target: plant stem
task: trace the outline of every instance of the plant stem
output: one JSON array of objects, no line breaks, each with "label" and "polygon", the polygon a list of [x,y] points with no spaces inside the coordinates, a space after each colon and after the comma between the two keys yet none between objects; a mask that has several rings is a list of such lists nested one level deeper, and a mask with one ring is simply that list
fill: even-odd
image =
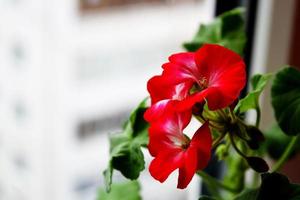
[{"label": "plant stem", "polygon": [[198,171],[197,173],[203,180],[206,184],[216,187],[223,189],[232,193],[234,193],[239,192],[233,188],[232,188],[227,185],[226,185],[215,178],[211,176],[203,171]]},{"label": "plant stem", "polygon": [[246,159],[247,159],[247,157],[237,146],[234,140],[233,135],[229,133],[229,137],[232,145],[236,152],[242,157]]},{"label": "plant stem", "polygon": [[298,138],[299,140],[299,135],[295,136],[291,139],[291,140],[288,146],[285,150],[284,152],[276,163],[274,164],[273,169],[272,171],[274,172],[279,171],[287,160],[290,155],[293,151],[295,147],[297,144]]},{"label": "plant stem", "polygon": [[236,116],[233,111],[229,108],[228,108],[232,121],[235,122],[237,117]]},{"label": "plant stem", "polygon": [[227,118],[227,114],[221,109],[217,110],[218,114],[223,118],[223,120]]},{"label": "plant stem", "polygon": [[256,111],[257,114],[256,119],[256,124],[255,124],[258,129],[259,127],[259,126],[261,118],[261,111],[258,103],[257,102]]},{"label": "plant stem", "polygon": [[[255,104],[257,104],[256,107],[256,121],[255,125],[258,129],[259,128],[261,117],[261,110],[258,102]],[[252,185],[253,187],[257,187],[258,183],[259,185],[260,178],[259,174],[255,172],[254,177],[253,175],[253,180]]]},{"label": "plant stem", "polygon": [[225,136],[227,134],[223,134],[219,136],[214,142],[212,146],[212,149],[215,149],[217,146],[222,140]]}]

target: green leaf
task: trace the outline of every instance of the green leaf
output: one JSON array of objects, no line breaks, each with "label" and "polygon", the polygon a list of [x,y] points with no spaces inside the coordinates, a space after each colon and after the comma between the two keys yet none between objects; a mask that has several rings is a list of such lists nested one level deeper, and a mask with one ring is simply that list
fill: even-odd
[{"label": "green leaf", "polygon": [[217,156],[218,160],[224,160],[228,155],[228,147],[224,144],[219,144],[216,149],[215,153]]},{"label": "green leaf", "polygon": [[300,70],[290,67],[286,67],[278,72],[276,75],[271,88],[272,105],[275,112],[275,116],[278,123],[283,132],[288,135],[295,135],[300,134],[300,122],[299,124],[300,118]]},{"label": "green leaf", "polygon": [[292,197],[291,194],[292,190],[290,184],[290,183],[287,177],[281,174],[277,173],[267,173],[262,175],[262,183],[260,187],[258,196],[257,200],[274,199],[289,199]]},{"label": "green leaf", "polygon": [[[264,144],[264,148],[272,158],[276,160],[280,158],[280,157],[283,153],[290,142],[292,138],[284,133],[277,124],[274,124],[269,130],[265,131],[264,136],[265,134],[266,139]],[[290,155],[289,159],[293,157],[293,156],[297,154],[295,153],[300,151],[300,140],[298,140],[298,145],[296,145],[296,146],[293,153]]]},{"label": "green leaf", "polygon": [[217,199],[209,196],[202,196],[198,199],[201,200],[215,200]]},{"label": "green leaf", "polygon": [[256,199],[258,195],[258,189],[245,189],[244,191],[234,198],[234,200],[256,200]]},{"label": "green leaf", "polygon": [[300,200],[300,186],[296,184],[290,184],[291,189],[291,193],[290,195],[292,196],[290,200]]},{"label": "green leaf", "polygon": [[113,155],[111,159],[112,164],[113,168],[119,170],[125,177],[129,179],[134,180],[138,178],[141,171],[145,169],[145,165],[144,158],[143,154],[141,150],[141,146],[137,143],[129,141],[129,142],[124,143],[121,145],[122,147],[118,153],[117,151],[117,155]]},{"label": "green leaf", "polygon": [[255,74],[251,79],[251,81],[252,91],[247,94],[247,96],[240,100],[234,110],[236,112],[242,113],[245,112],[250,109],[258,109],[259,107],[259,99],[260,95],[264,89],[268,81],[272,76],[271,74],[263,74],[265,75],[259,74]]},{"label": "green leaf", "polygon": [[225,160],[227,167],[227,169],[226,174],[225,174],[223,183],[229,187],[234,188],[238,191],[242,191],[244,187],[245,171],[248,167],[248,165],[246,161],[242,157],[235,153],[233,153],[233,149],[230,149],[227,159]]},{"label": "green leaf", "polygon": [[123,129],[123,132],[118,134],[114,134],[110,136],[110,160],[107,169],[103,173],[105,178],[105,182],[106,190],[110,191],[111,187],[110,186],[112,182],[113,169],[119,170],[125,177],[129,179],[134,180],[138,178],[141,171],[145,169],[145,164],[144,157],[143,153],[141,149],[142,146],[147,146],[148,142],[148,135],[147,131],[148,127],[148,123],[143,119],[143,115],[147,107],[146,98],[131,114]]},{"label": "green leaf", "polygon": [[210,24],[205,25],[201,25],[197,33],[194,37],[192,41],[184,43],[183,47],[189,51],[195,51],[201,47],[205,43],[209,43],[218,44],[226,47],[242,55],[246,41],[245,28],[245,21],[243,15],[245,10],[241,8],[237,8],[230,11],[226,12],[219,16]]},{"label": "green leaf", "polygon": [[124,129],[124,133],[123,134],[127,135],[130,137],[134,138],[139,144],[143,146],[147,146],[148,142],[148,128],[149,124],[145,121],[143,117],[144,113],[148,107],[147,104],[147,99],[149,98],[147,98],[143,100],[139,105],[131,114],[128,121],[127,120],[126,125]]},{"label": "green leaf", "polygon": [[140,200],[142,199],[139,193],[140,189],[139,183],[136,181],[131,181],[124,183],[114,184],[113,183],[112,188],[110,193],[106,193],[106,191],[102,189],[99,191],[97,200]]},{"label": "green leaf", "polygon": [[112,180],[113,170],[111,161],[109,161],[109,164],[107,169],[103,172],[105,185],[106,192],[110,192],[111,190]]},{"label": "green leaf", "polygon": [[262,182],[260,187],[256,189],[246,189],[233,200],[265,200],[270,199],[291,200],[299,200],[300,198],[300,186],[295,184],[291,184],[286,176],[283,175],[278,173],[266,173],[262,175]]}]

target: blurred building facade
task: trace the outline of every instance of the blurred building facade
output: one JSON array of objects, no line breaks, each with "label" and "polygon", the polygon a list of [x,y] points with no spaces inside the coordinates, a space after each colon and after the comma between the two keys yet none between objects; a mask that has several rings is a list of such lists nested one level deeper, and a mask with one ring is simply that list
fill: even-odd
[{"label": "blurred building facade", "polygon": [[[103,186],[102,172],[105,168],[108,161],[108,134],[119,130],[122,122],[137,103],[146,96],[146,80],[155,74],[160,73],[160,66],[170,54],[182,50],[180,46],[183,41],[190,40],[197,29],[200,22],[207,22],[213,18],[214,1],[210,0],[180,1],[168,0],[145,0],[141,1],[125,0],[108,1],[102,0],[51,0],[0,0],[0,199],[9,200],[90,200],[95,199],[97,188]],[[142,193],[145,199],[187,199],[190,191],[179,191],[175,189],[175,183],[170,181],[163,185],[156,183],[145,171],[142,176]]]}]

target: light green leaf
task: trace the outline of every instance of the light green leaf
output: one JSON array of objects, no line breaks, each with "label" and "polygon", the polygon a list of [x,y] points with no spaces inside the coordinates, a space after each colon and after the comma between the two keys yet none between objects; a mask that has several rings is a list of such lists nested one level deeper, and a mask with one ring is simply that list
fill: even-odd
[{"label": "light green leaf", "polygon": [[195,51],[201,47],[204,43],[208,43],[217,44],[224,46],[236,52],[237,53],[242,54],[246,42],[245,27],[245,22],[243,14],[244,14],[244,9],[239,8],[226,12],[219,16],[210,24],[204,25],[200,25],[199,30],[191,42],[184,43],[184,47],[189,51]]},{"label": "light green leaf", "polygon": [[233,199],[236,200],[256,200],[258,195],[259,190],[257,189],[247,189],[245,190]]},{"label": "light green leaf", "polygon": [[147,131],[148,127],[148,123],[143,119],[143,115],[147,107],[146,98],[131,114],[129,120],[125,124],[123,132],[118,134],[114,134],[110,136],[110,160],[107,169],[103,173],[105,180],[106,190],[110,192],[110,186],[112,182],[113,169],[119,170],[125,177],[129,179],[134,180],[138,178],[141,171],[145,169],[145,164],[144,157],[143,153],[141,149],[142,146],[147,146],[148,142],[148,135]]},{"label": "light green leaf", "polygon": [[140,191],[140,187],[138,182],[136,181],[128,181],[130,182],[116,184],[112,184],[111,192],[110,193],[106,193],[106,191],[102,189],[99,191],[97,200],[140,200],[142,199],[139,193]]},{"label": "light green leaf", "polygon": [[240,100],[235,108],[234,112],[244,113],[245,112],[250,109],[257,109],[259,106],[259,98],[267,83],[271,78],[273,76],[270,74],[263,74],[265,75],[259,74],[257,74],[253,76],[251,80],[252,90],[247,95],[247,96]]},{"label": "light green leaf", "polygon": [[283,132],[288,135],[295,135],[300,134],[300,76],[300,72],[297,68],[287,67],[277,73],[273,82],[271,90],[272,104],[275,112],[275,116],[278,123]]}]

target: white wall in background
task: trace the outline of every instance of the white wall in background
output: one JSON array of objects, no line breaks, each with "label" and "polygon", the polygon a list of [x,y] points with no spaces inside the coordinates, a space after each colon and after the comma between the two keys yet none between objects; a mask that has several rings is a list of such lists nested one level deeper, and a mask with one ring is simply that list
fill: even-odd
[{"label": "white wall in background", "polygon": [[[94,200],[98,187],[103,185],[102,173],[108,161],[108,133],[120,129],[119,123],[146,95],[146,81],[155,74],[160,73],[160,67],[171,53],[182,51],[180,46],[183,41],[190,40],[198,28],[199,22],[207,22],[213,18],[214,0],[203,0],[196,3],[190,3],[167,6],[134,6],[124,9],[116,9],[85,15],[79,13],[77,1],[71,0],[54,0],[50,1],[32,0],[0,0],[0,200]],[[192,193],[175,189],[177,182],[173,179],[162,185],[150,177],[147,171],[142,174],[142,192],[145,199],[187,199]]]}]

